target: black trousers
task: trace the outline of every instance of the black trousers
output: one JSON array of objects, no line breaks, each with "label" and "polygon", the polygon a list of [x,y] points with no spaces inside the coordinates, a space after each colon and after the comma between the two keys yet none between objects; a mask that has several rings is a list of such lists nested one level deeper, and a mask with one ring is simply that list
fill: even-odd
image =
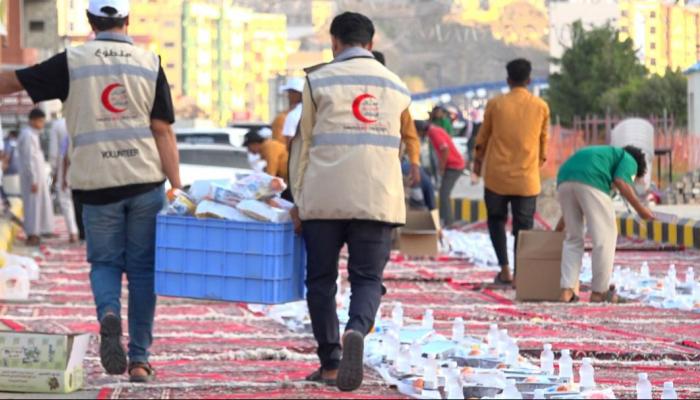
[{"label": "black trousers", "polygon": [[[487,189],[485,191],[485,201],[487,209],[488,219],[488,227],[491,239],[493,245],[500,265],[510,265],[508,258],[507,245],[507,239],[505,227],[508,219],[508,205],[511,205],[513,220],[513,234],[515,238],[515,250],[517,246],[518,235],[521,230],[531,230],[534,226],[534,215],[536,211],[537,196],[526,197],[522,196],[506,196],[497,194]],[[516,261],[513,259],[514,271],[517,267]]]},{"label": "black trousers", "polygon": [[76,195],[73,193],[73,202],[75,214],[76,221],[79,232],[79,240],[85,240],[85,231],[83,221],[83,206]]},{"label": "black trousers", "polygon": [[338,368],[341,356],[341,344],[335,297],[337,290],[338,265],[340,252],[344,244],[348,244],[349,258],[348,263],[349,281],[351,285],[351,297],[349,311],[349,321],[345,328],[367,335],[373,325],[382,295],[382,275],[390,255],[392,226],[381,222],[353,220],[315,220],[303,222],[302,226],[307,252],[307,299],[314,336],[318,344],[318,354],[322,368],[329,370]]}]

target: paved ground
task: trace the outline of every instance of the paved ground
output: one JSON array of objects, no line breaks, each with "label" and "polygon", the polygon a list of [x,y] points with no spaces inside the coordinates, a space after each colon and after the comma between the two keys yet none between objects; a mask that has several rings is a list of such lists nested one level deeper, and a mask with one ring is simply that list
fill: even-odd
[{"label": "paved ground", "polygon": [[[525,356],[537,358],[544,342],[552,343],[556,350],[570,348],[577,362],[584,356],[594,357],[598,383],[612,387],[622,397],[632,397],[637,372],[648,372],[656,388],[665,380],[672,379],[684,397],[700,397],[700,315],[687,312],[658,310],[638,304],[612,305],[592,305],[585,302],[573,305],[542,303],[521,304],[513,302],[513,290],[499,290],[488,285],[493,275],[492,271],[474,266],[464,261],[445,258],[434,260],[407,260],[396,255],[388,266],[385,278],[389,292],[385,299],[384,315],[388,316],[392,302],[401,301],[409,324],[418,323],[426,307],[434,310],[437,329],[448,333],[453,317],[462,316],[466,322],[468,335],[484,336],[490,323],[497,323],[517,338]],[[397,392],[369,373],[364,388],[358,393],[342,394],[332,389],[304,383],[302,377],[315,368],[314,343],[308,332],[293,332],[262,315],[250,311],[245,305],[160,297],[152,360],[159,373],[158,383],[147,386],[129,385],[123,377],[108,377],[100,371],[95,342],[86,360],[88,374],[86,390],[78,395],[88,398],[338,398],[394,398]],[[30,302],[21,304],[0,303],[0,320],[9,321],[17,329],[57,332],[97,332],[83,247],[69,247],[59,240],[52,240],[46,246],[47,259],[42,263],[42,279],[33,286]],[[653,244],[625,242],[620,245],[628,250],[618,252],[617,263],[638,269],[643,260],[649,262],[655,275],[662,274],[672,261],[681,272],[689,265],[700,265],[700,253],[694,251],[670,252],[651,251]],[[37,398],[12,394],[5,397]]]}]

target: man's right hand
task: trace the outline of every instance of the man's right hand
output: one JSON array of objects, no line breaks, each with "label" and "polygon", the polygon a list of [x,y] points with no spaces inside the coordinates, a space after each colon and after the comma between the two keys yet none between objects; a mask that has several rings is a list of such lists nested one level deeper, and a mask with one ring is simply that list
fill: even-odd
[{"label": "man's right hand", "polygon": [[648,208],[644,207],[646,208],[644,208],[638,212],[639,215],[643,220],[650,221],[655,219],[654,213]]},{"label": "man's right hand", "polygon": [[481,176],[482,164],[482,162],[478,160],[475,160],[473,164],[473,168],[472,172],[477,176]]},{"label": "man's right hand", "polygon": [[32,184],[31,189],[31,193],[35,194],[39,193],[38,192],[39,187],[38,184]]}]

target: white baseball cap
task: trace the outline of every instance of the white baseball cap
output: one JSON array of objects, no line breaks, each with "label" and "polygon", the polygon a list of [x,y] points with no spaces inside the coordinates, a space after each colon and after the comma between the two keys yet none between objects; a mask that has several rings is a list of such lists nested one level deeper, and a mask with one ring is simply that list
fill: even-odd
[{"label": "white baseball cap", "polygon": [[[129,0],[89,0],[88,9],[87,11],[91,14],[98,17],[117,18],[126,18],[129,14],[130,4]],[[116,10],[116,14],[110,14],[105,12],[104,9],[108,7]]]},{"label": "white baseball cap", "polygon": [[288,78],[288,79],[285,85],[284,85],[280,88],[280,92],[284,92],[287,91],[292,90],[296,91],[300,93],[303,93],[304,88],[305,84],[305,80],[304,78],[292,77],[293,78]]}]

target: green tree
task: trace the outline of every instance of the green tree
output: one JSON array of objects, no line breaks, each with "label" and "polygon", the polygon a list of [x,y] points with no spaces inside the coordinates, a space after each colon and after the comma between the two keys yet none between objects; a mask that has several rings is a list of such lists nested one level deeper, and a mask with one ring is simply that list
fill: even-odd
[{"label": "green tree", "polygon": [[633,43],[630,38],[622,42],[619,37],[619,32],[609,24],[602,27],[586,30],[581,22],[577,21],[572,26],[571,32],[572,46],[566,50],[561,59],[555,60],[561,68],[560,72],[551,76],[549,80],[550,86],[547,96],[553,115],[558,115],[564,124],[572,123],[574,116],[590,113],[604,113],[607,107],[602,100],[605,93],[612,89],[624,87],[630,82],[643,79],[648,72],[637,58]]}]

